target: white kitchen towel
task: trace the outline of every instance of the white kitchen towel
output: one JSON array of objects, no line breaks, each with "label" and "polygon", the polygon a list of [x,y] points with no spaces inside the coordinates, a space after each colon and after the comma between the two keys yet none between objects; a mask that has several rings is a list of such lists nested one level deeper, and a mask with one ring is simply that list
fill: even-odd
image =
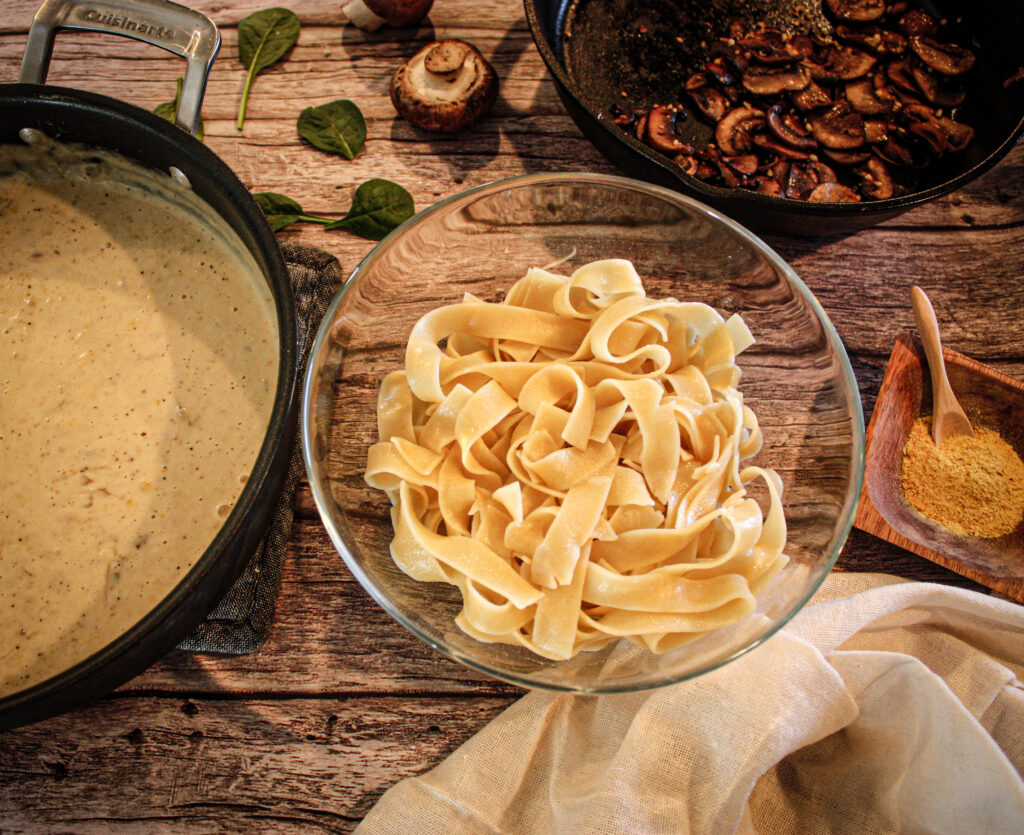
[{"label": "white kitchen towel", "polygon": [[387,791],[357,831],[364,833],[729,833],[1022,833],[1024,824],[1024,607],[973,592],[875,574],[833,573],[808,607],[763,646],[709,674],[668,688],[636,694],[594,697],[531,692],[505,711],[432,771],[401,781]]}]

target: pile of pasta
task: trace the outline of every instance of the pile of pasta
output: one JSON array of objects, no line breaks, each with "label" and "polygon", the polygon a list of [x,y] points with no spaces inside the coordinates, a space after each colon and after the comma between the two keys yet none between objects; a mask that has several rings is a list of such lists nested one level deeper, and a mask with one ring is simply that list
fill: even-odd
[{"label": "pile of pasta", "polygon": [[[389,374],[380,385],[377,414],[380,441],[369,448],[365,482],[389,495],[394,533],[391,557],[412,579],[451,583],[461,590],[463,607],[455,623],[476,640],[521,645],[548,659],[566,659],[625,637],[656,653],[667,651],[752,613],[757,592],[787,563],[780,480],[774,471],[740,464],[761,449],[761,435],[754,412],[742,402],[735,356],[754,342],[738,315],[726,321],[708,305],[648,298],[631,262],[605,259],[582,266],[568,277],[532,267],[497,304],[466,295],[461,303],[436,309],[418,321],[409,338],[404,369]],[[754,478],[767,485],[767,514],[746,491]]]}]

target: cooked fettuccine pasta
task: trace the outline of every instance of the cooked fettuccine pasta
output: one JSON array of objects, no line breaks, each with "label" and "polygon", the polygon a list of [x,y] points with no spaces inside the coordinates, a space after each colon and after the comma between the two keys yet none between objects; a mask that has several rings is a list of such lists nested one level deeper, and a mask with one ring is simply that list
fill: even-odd
[{"label": "cooked fettuccine pasta", "polygon": [[[429,312],[412,328],[404,369],[389,374],[381,384],[378,402],[379,441],[369,449],[365,480],[389,495],[394,533],[390,554],[401,569],[416,580],[457,585],[464,599],[457,626],[478,640],[520,645],[550,659],[566,659],[625,637],[653,651],[665,652],[745,616],[755,609],[755,594],[787,563],[780,479],[773,470],[741,465],[762,446],[757,420],[737,389],[740,373],[734,358],[754,341],[738,315],[726,321],[708,305],[648,298],[631,262],[607,259],[582,266],[568,278],[534,267],[496,304],[466,295],[462,302]],[[767,515],[745,488],[758,477],[767,487]]]}]

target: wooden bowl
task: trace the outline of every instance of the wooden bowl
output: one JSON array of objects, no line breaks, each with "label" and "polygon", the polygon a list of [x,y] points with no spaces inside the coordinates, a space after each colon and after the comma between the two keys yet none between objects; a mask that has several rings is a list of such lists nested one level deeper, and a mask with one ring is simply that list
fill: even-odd
[{"label": "wooden bowl", "polygon": [[[1019,524],[1013,532],[998,538],[981,538],[956,534],[914,510],[904,498],[900,479],[904,447],[916,418],[931,411],[931,389],[926,359],[919,341],[904,333],[897,338],[866,434],[867,445],[864,486],[854,526],[924,557],[1020,602],[1024,602],[1024,524]],[[1019,416],[1024,413],[1024,384],[957,352],[943,348],[950,384],[974,425],[996,430],[1024,458],[1024,429]]]}]

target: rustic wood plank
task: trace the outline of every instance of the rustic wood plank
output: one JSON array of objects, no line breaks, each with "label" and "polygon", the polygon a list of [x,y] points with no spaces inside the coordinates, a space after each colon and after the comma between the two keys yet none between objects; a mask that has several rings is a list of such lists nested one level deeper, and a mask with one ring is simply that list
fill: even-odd
[{"label": "rustic wood plank", "polygon": [[514,696],[466,698],[448,702],[414,697],[336,698],[277,700],[185,700],[177,698],[110,698],[69,714],[0,736],[0,831],[149,832],[334,832],[351,830],[386,788],[399,779],[423,771],[447,755],[510,703]]}]

